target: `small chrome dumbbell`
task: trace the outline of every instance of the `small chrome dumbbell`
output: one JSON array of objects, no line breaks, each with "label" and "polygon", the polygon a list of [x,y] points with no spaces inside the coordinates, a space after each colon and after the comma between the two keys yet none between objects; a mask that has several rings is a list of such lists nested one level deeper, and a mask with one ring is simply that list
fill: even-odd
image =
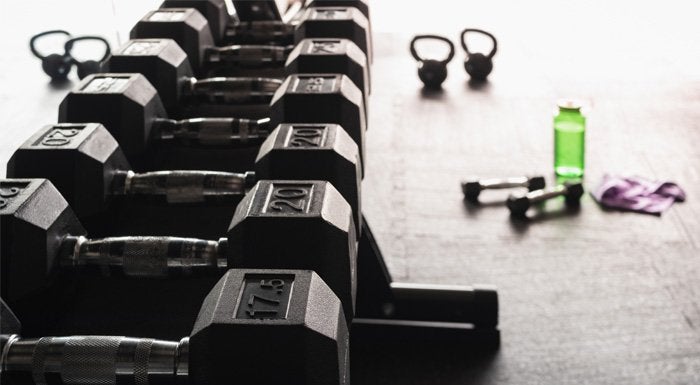
[{"label": "small chrome dumbbell", "polygon": [[545,178],[542,176],[532,176],[528,177],[494,178],[485,179],[473,178],[462,183],[462,189],[466,199],[473,202],[477,202],[481,191],[488,189],[502,189],[523,187],[531,191],[543,189],[545,186]]},{"label": "small chrome dumbbell", "polygon": [[508,198],[506,204],[513,216],[524,216],[528,209],[534,204],[539,203],[552,198],[562,196],[565,198],[565,202],[568,207],[573,207],[579,205],[582,196],[584,191],[581,182],[566,182],[561,185],[520,194],[511,194]]}]

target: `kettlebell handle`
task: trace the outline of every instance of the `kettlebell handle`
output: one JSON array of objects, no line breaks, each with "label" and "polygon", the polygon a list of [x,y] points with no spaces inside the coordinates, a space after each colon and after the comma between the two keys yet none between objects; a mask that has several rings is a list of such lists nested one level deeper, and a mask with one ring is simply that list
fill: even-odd
[{"label": "kettlebell handle", "polygon": [[463,30],[460,36],[461,45],[464,50],[468,56],[473,54],[468,48],[466,41],[466,35],[471,32],[471,33],[475,33],[484,35],[488,37],[492,41],[493,47],[489,54],[486,56],[491,60],[497,51],[497,41],[494,35],[486,31],[479,29],[468,28]]},{"label": "kettlebell handle", "polygon": [[47,35],[60,34],[64,35],[69,38],[72,37],[70,33],[64,30],[48,30],[50,31],[45,31],[32,36],[29,43],[30,49],[33,55],[42,60],[46,58],[46,55],[41,54],[36,47],[36,41],[41,38],[47,36]]},{"label": "kettlebell handle", "polygon": [[[94,36],[86,35],[88,36],[83,36],[71,38],[65,42],[64,47],[65,53],[72,56],[71,52],[73,48],[75,42],[89,40],[94,40],[102,42],[105,46],[105,50],[103,56],[97,62],[102,62],[106,60],[110,56],[111,52],[110,46],[107,40],[99,36]],[[73,58],[74,63],[77,63],[77,59]]]},{"label": "kettlebell handle", "polygon": [[446,58],[440,61],[442,64],[446,64],[450,62],[454,56],[455,52],[454,45],[450,40],[442,36],[436,35],[416,35],[412,40],[410,44],[410,51],[412,55],[416,60],[421,62],[425,60],[418,53],[416,49],[416,42],[423,40],[438,40],[446,43],[449,48],[449,52]]}]

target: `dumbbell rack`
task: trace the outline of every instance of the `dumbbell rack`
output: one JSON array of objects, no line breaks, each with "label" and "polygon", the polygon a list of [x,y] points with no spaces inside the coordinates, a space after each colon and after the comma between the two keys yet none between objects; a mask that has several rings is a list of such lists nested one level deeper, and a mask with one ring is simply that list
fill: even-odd
[{"label": "dumbbell rack", "polygon": [[[453,344],[476,343],[483,344],[491,348],[498,345],[499,334],[497,328],[497,298],[490,298],[492,304],[474,308],[479,311],[468,312],[458,306],[464,301],[458,288],[424,285],[396,284],[389,273],[380,249],[365,218],[363,218],[362,229],[357,248],[357,304],[356,313],[364,316],[353,319],[350,344],[369,346],[382,340],[390,339],[404,341],[415,339],[417,336]],[[169,279],[166,292],[176,297],[188,295],[181,284],[183,279],[189,280],[187,287],[200,286],[204,291],[217,281],[210,278],[187,278]],[[182,327],[174,321],[172,325],[163,325],[163,333],[176,335]],[[148,289],[148,282],[134,282],[134,293]],[[274,9],[274,2],[258,1],[269,10]],[[430,317],[437,311],[445,315],[437,322]],[[327,4],[351,4],[355,1],[331,1]],[[196,1],[174,1],[179,5],[186,3],[198,5]],[[149,309],[135,308],[134,313],[147,313]],[[202,1],[202,6],[197,9],[204,10],[209,2]],[[253,2],[234,2],[247,6]],[[429,296],[424,295],[429,290],[433,290]],[[85,322],[100,322],[93,319]],[[118,330],[113,330],[117,334],[123,333]]]}]

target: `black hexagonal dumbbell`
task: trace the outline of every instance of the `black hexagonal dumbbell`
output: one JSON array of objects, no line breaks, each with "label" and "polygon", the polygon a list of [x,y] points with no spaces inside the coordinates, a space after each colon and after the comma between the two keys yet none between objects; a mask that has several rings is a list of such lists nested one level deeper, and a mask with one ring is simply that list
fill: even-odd
[{"label": "black hexagonal dumbbell", "polygon": [[[294,28],[304,15],[303,9],[296,14],[289,23],[282,23],[283,13],[288,14],[290,10],[282,10],[278,9],[275,1],[232,1],[236,14],[236,21],[229,17],[227,6],[223,0],[166,0],[161,4],[161,8],[195,8],[208,19],[213,36],[218,44],[229,43],[253,42],[266,44],[275,42],[283,44],[292,44]],[[369,20],[369,7],[366,0],[313,0],[305,5],[309,7],[326,6],[337,7],[355,7]]]},{"label": "black hexagonal dumbbell", "polygon": [[[237,20],[233,20],[229,17],[225,2],[221,0],[166,0],[161,4],[161,8],[195,8],[207,19],[213,39],[218,45],[227,44],[276,44],[285,45],[294,44],[295,39],[301,39],[307,37],[341,37],[337,33],[344,33],[347,38],[357,39],[358,43],[366,40],[371,48],[371,27],[369,21],[369,8],[367,2],[363,0],[332,0],[312,1],[307,4],[308,8],[300,10],[288,23],[281,21],[277,16],[280,12],[267,12],[276,5],[274,1],[233,1],[237,16]],[[299,24],[307,20],[311,22],[319,19],[323,20],[317,28],[317,36],[301,36],[295,34]],[[308,10],[315,7],[356,8],[359,12],[352,10],[347,14],[336,12],[331,15],[308,15]],[[264,17],[255,17],[249,12],[253,7],[263,11],[258,13]],[[259,7],[260,3],[268,3],[268,7]],[[346,31],[339,31],[339,27]]]},{"label": "black hexagonal dumbbell", "polygon": [[82,336],[23,338],[19,335],[21,326],[2,301],[3,325],[9,325],[1,331],[0,375],[3,384],[39,384],[43,383],[80,384],[95,383],[178,384],[265,384],[282,383],[326,385],[330,384],[349,385],[349,334],[341,303],[320,277],[310,270],[257,270],[233,269],[227,271],[204,299],[190,335],[178,341],[171,341],[115,336]]},{"label": "black hexagonal dumbbell", "polygon": [[[205,76],[212,67],[220,67],[222,55],[229,55],[230,64],[236,64],[230,56],[236,52],[246,54],[237,46],[216,46],[207,20],[195,8],[163,8],[149,13],[141,19],[131,31],[131,38],[167,38],[174,39],[187,54],[193,70],[198,76]],[[308,38],[330,38],[351,40],[368,58],[371,63],[370,44],[367,20],[355,7],[341,8],[322,7],[308,10],[299,25],[294,29],[295,43]],[[279,63],[290,49],[282,46],[267,51],[259,50],[255,53]],[[273,24],[268,27],[273,30],[287,29],[286,24]]]},{"label": "black hexagonal dumbbell", "polygon": [[[226,240],[214,241],[169,237],[121,237],[90,240],[84,237],[85,232],[70,208],[50,182],[36,179],[0,181],[0,224],[3,230],[0,245],[2,296],[24,316],[39,323],[31,324],[33,334],[55,324],[64,334],[76,330],[88,330],[92,333],[109,333],[116,327],[136,333],[165,333],[192,322],[186,315],[201,290],[202,281],[191,278],[216,276],[226,265],[250,268],[299,268],[316,270],[343,301],[346,314],[352,316],[356,269],[354,265],[357,245],[349,207],[327,182],[261,181],[238,206]],[[361,307],[367,311],[356,315],[362,318],[398,319],[403,321],[464,322],[492,328],[497,312],[497,296],[493,290],[480,288],[404,285],[393,283],[391,309],[377,308],[370,302]],[[54,307],[65,305],[65,294],[76,291],[89,298],[87,307],[77,306],[78,299],[70,296],[69,306],[82,308],[82,312],[63,322],[48,321]],[[138,322],[114,315],[114,308],[139,309],[141,314],[148,314],[149,322]],[[134,277],[170,277],[143,285]],[[154,315],[154,299],[164,303]],[[150,292],[162,293],[162,296],[149,297]],[[105,279],[103,273],[109,273],[113,278]],[[159,325],[167,321],[168,329]],[[69,284],[75,280],[77,289]],[[184,275],[186,279],[172,280]]]},{"label": "black hexagonal dumbbell", "polygon": [[[51,183],[44,179],[8,179],[0,181],[0,195],[5,197],[0,212],[0,219],[3,230],[0,251],[2,290],[1,296],[11,305],[31,299],[32,295],[51,286],[59,275],[68,271],[94,270],[132,277],[167,277],[175,274],[216,275],[228,268],[278,268],[307,269],[316,271],[340,298],[348,321],[353,318],[356,286],[356,237],[351,208],[329,182],[313,181],[259,181],[239,204],[234,214],[226,237],[217,241],[175,237],[121,237],[89,239],[70,207]],[[186,308],[186,301],[182,299],[181,306]],[[24,306],[22,311],[33,311]]]},{"label": "black hexagonal dumbbell", "polygon": [[[234,207],[258,179],[323,180],[330,182],[350,204],[358,235],[361,227],[360,180],[360,160],[357,146],[340,126],[332,124],[281,124],[270,134],[260,148],[252,171],[241,173],[193,170],[163,170],[141,173],[132,171],[129,163],[115,140],[100,123],[57,124],[44,127],[18,148],[8,162],[7,176],[11,178],[48,178],[65,198],[90,233],[102,233],[101,229],[107,222],[104,217],[110,212],[130,211],[137,207],[129,204],[131,198],[143,200],[148,204],[182,206],[188,211],[196,204],[203,212],[187,221],[175,221],[184,211],[176,207],[170,210],[173,221],[161,216],[157,220],[180,225],[177,233],[200,236],[219,236],[230,222]],[[141,205],[140,213],[150,215]]]},{"label": "black hexagonal dumbbell", "polygon": [[545,188],[545,177],[537,175],[539,176],[514,177],[508,178],[471,178],[465,181],[461,184],[464,195],[466,199],[473,202],[477,202],[480,194],[483,190],[496,189],[526,188],[530,191],[539,190]]},{"label": "black hexagonal dumbbell", "polygon": [[532,205],[557,197],[564,197],[566,205],[570,207],[577,207],[580,203],[580,199],[584,192],[583,185],[579,182],[567,182],[547,189],[536,190],[521,194],[511,194],[508,198],[506,204],[510,211],[511,215],[518,217],[523,217]]},{"label": "black hexagonal dumbbell", "polygon": [[[117,140],[134,168],[139,171],[154,168],[222,169],[226,171],[239,162],[231,161],[232,156],[236,159],[236,152],[231,150],[247,145],[247,141],[261,140],[280,123],[338,123],[358,145],[362,161],[364,149],[365,115],[361,93],[345,75],[290,75],[277,90],[267,110],[269,117],[255,120],[232,118],[200,118],[177,121],[168,119],[157,92],[141,74],[99,74],[89,76],[64,98],[59,110],[59,121],[70,123],[90,123],[95,122],[103,124]],[[178,148],[163,145],[175,142],[195,145],[186,145],[187,151],[173,150],[175,155],[168,157],[172,162],[153,163],[153,147],[159,144],[163,147]],[[245,170],[253,164],[237,164]]]},{"label": "black hexagonal dumbbell", "polygon": [[[188,104],[200,104],[214,99],[216,103],[228,101],[238,104],[267,104],[282,81],[277,79],[253,78],[230,78],[236,76],[246,75],[282,77],[286,74],[309,73],[343,74],[349,77],[362,93],[366,110],[366,97],[370,88],[365,55],[351,42],[344,39],[304,39],[294,48],[288,58],[281,56],[277,59],[265,56],[279,47],[267,46],[237,46],[207,51],[210,59],[219,63],[215,78],[195,79],[186,54],[173,39],[136,39],[130,41],[112,53],[108,62],[109,71],[119,73],[142,73],[157,90],[169,115],[180,116],[186,113]],[[240,107],[228,108],[234,113],[240,112]]]}]

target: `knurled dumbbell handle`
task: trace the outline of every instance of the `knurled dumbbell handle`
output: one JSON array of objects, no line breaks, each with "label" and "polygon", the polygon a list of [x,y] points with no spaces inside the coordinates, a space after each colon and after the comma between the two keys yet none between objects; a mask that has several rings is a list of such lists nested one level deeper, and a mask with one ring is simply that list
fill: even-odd
[{"label": "knurled dumbbell handle", "polygon": [[211,64],[222,62],[229,64],[263,65],[273,63],[284,64],[288,55],[293,47],[287,46],[255,45],[232,45],[224,47],[208,47],[204,53],[206,62]]},{"label": "knurled dumbbell handle", "polygon": [[245,194],[255,182],[255,172],[237,173],[191,170],[171,170],[169,171],[157,171],[141,173],[136,173],[129,171],[117,173],[113,180],[112,192],[116,195],[138,195],[165,196],[168,203],[194,203],[206,201],[206,197],[221,197]]},{"label": "knurled dumbbell handle", "polygon": [[539,203],[552,198],[566,195],[568,190],[564,184],[555,186],[539,190],[532,191],[527,193],[526,196],[531,204]]},{"label": "knurled dumbbell handle", "polygon": [[269,101],[272,97],[277,89],[282,85],[283,79],[267,78],[244,78],[222,77],[214,77],[202,79],[191,78],[186,83],[184,91],[186,95],[197,98],[216,103],[261,103]]},{"label": "knurled dumbbell handle", "polygon": [[270,132],[270,118],[265,118],[256,120],[237,118],[191,118],[193,119],[175,120],[164,119],[156,121],[154,140],[159,141],[180,141],[206,145],[229,145],[235,143],[244,143],[250,140],[262,139],[267,137]]},{"label": "knurled dumbbell handle", "polygon": [[271,41],[275,39],[293,35],[296,27],[294,23],[285,23],[277,21],[248,21],[244,22],[239,22],[228,26],[225,32],[225,38],[234,38],[242,36],[254,37],[257,41],[259,39],[267,41]]},{"label": "knurled dumbbell handle", "polygon": [[24,339],[12,335],[3,350],[0,362],[3,384],[30,384],[45,385],[59,383],[69,385],[76,384],[97,384],[112,385],[128,383],[136,385],[161,384],[185,384],[188,376],[189,342],[188,336],[177,342],[151,339],[110,336],[88,336],[44,337],[36,339]]},{"label": "knurled dumbbell handle", "polygon": [[66,238],[63,243],[63,252],[60,259],[63,266],[72,267],[80,267],[93,266],[115,268],[121,269],[125,275],[141,277],[169,277],[169,269],[190,270],[200,269],[209,270],[225,269],[227,266],[226,251],[228,243],[225,238],[215,241],[191,238],[146,236],[112,237],[96,239],[90,239],[81,236]]},{"label": "knurled dumbbell handle", "polygon": [[481,179],[479,183],[482,189],[501,189],[521,187],[527,187],[529,183],[529,177],[511,177],[509,178],[501,178]]}]

